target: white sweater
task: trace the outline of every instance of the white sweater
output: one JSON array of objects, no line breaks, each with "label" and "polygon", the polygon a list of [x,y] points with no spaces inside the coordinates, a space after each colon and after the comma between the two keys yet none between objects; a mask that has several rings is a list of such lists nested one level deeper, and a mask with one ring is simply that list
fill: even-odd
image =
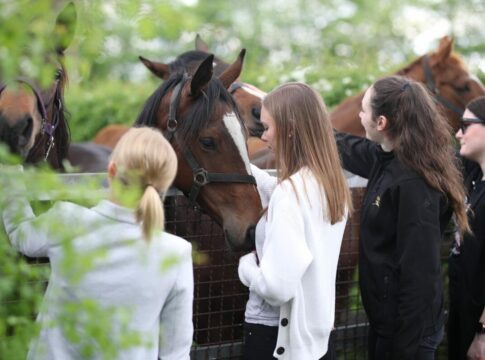
[{"label": "white sweater", "polygon": [[333,225],[327,220],[326,203],[322,204],[318,184],[309,169],[302,169],[287,180],[280,183],[274,191],[269,204],[263,255],[258,267],[254,253],[243,256],[240,260],[239,275],[242,282],[272,305],[280,307],[280,321],[277,344],[274,354],[278,359],[305,360],[319,359],[327,352],[329,336],[334,324],[335,306],[335,290],[336,272],[340,249],[347,218]]},{"label": "white sweater", "polygon": [[[148,243],[142,239],[140,227],[136,222],[133,211],[105,200],[94,208],[88,209],[69,202],[57,202],[48,212],[36,217],[27,201],[15,201],[3,214],[4,223],[12,244],[25,255],[33,257],[50,257],[51,273],[43,304],[38,320],[41,324],[40,336],[31,344],[28,359],[64,360],[83,359],[80,344],[69,341],[64,331],[67,306],[75,306],[76,312],[71,314],[71,320],[75,321],[77,334],[84,345],[94,346],[94,359],[101,359],[99,344],[85,330],[83,323],[89,313],[84,310],[83,304],[92,300],[101,309],[104,321],[110,313],[113,317],[107,321],[111,327],[108,336],[112,345],[119,347],[118,360],[155,360],[159,358],[173,360],[188,360],[192,341],[193,272],[190,243],[166,232],[155,237]],[[145,345],[122,349],[122,336],[132,332],[138,333]],[[122,324],[127,311],[130,315],[125,329]],[[86,262],[91,265],[85,274]],[[66,257],[67,252],[71,253],[70,258]]]}]

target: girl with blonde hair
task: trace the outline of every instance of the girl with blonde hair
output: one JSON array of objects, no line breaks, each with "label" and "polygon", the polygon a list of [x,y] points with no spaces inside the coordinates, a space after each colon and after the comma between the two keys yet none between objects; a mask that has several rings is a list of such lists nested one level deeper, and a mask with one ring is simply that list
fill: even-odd
[{"label": "girl with blonde hair", "polygon": [[[132,128],[123,136],[114,149],[108,169],[111,193],[110,201],[104,200],[90,209],[68,202],[58,202],[44,214],[35,216],[28,202],[24,200],[13,199],[3,214],[4,223],[12,245],[24,254],[33,257],[49,257],[51,266],[51,275],[39,318],[41,329],[38,337],[31,345],[27,359],[83,359],[88,353],[95,357],[102,357],[102,334],[89,332],[94,324],[85,322],[89,315],[82,304],[93,303],[105,313],[113,313],[109,336],[111,345],[117,350],[116,359],[189,359],[193,330],[192,319],[193,275],[190,243],[176,236],[163,232],[164,215],[161,197],[173,181],[177,167],[176,155],[161,133],[151,128]],[[80,276],[72,271],[78,261],[89,265]],[[138,341],[125,348],[128,334],[133,334]],[[73,323],[77,340],[72,339]],[[123,321],[129,313],[129,321]],[[77,311],[69,312],[74,307]]]},{"label": "girl with blonde hair", "polygon": [[273,182],[255,169],[254,173],[264,202],[269,201],[267,211],[258,224],[256,230],[256,251],[241,257],[239,265],[239,276],[244,285],[249,286],[250,296],[246,309],[244,359],[270,359],[274,357],[282,359],[329,359],[335,356],[329,347],[329,339],[334,323],[336,270],[346,221],[351,207],[351,196],[340,163],[336,145],[325,104],[317,92],[307,85],[300,83],[288,83],[277,88],[267,95],[263,101],[261,120],[265,128],[262,138],[275,153],[278,177]]}]

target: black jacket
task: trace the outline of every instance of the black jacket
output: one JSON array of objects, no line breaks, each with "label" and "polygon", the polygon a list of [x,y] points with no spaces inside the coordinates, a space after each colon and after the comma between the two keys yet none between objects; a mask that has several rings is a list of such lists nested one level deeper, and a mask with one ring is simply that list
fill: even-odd
[{"label": "black jacket", "polygon": [[463,159],[465,184],[468,191],[467,210],[468,217],[473,234],[466,233],[459,248],[455,242],[449,261],[449,277],[450,309],[448,323],[448,334],[449,342],[448,351],[450,359],[467,359],[466,354],[475,334],[476,328],[485,305],[485,181],[481,181],[483,174],[477,163]]},{"label": "black jacket", "polygon": [[443,296],[441,272],[440,249],[445,230],[452,213],[445,196],[427,185],[423,178],[400,163],[392,152],[384,152],[380,146],[369,140],[351,135],[337,134],[336,137],[344,169],[368,179],[368,183],[362,206],[361,215],[359,259],[359,282],[363,304],[373,329],[380,336],[392,339],[393,346],[392,359],[413,359],[422,338],[438,331],[443,324]]},{"label": "black jacket", "polygon": [[469,293],[474,304],[483,308],[485,305],[485,181],[480,180],[483,176],[480,167],[476,164],[470,164],[470,162],[465,162],[465,183],[468,189],[468,216],[472,231],[472,234],[465,234],[461,249],[459,258],[464,274],[465,285]]}]

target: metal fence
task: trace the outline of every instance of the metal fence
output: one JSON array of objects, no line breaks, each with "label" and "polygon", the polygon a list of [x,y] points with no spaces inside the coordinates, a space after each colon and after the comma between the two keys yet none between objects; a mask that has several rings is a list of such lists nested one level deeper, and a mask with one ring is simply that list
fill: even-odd
[{"label": "metal fence", "polygon": [[[195,332],[191,358],[199,360],[220,359],[241,359],[244,315],[245,306],[248,296],[247,288],[240,283],[237,273],[238,260],[242,253],[234,253],[228,250],[221,228],[206,215],[192,208],[185,197],[176,191],[171,191],[165,201],[167,231],[183,237],[192,243],[198,254],[194,259],[194,312],[193,319]],[[360,209],[365,188],[355,186],[352,191],[355,210],[347,224],[342,245],[337,274],[335,332],[338,359],[367,359],[367,319],[361,303],[357,282],[358,239],[359,235]],[[66,177],[67,182],[78,181],[77,176]],[[440,354],[446,351],[446,341],[440,347]],[[42,262],[37,261],[31,266],[39,266]],[[100,181],[105,177],[98,174]],[[444,250],[444,257],[448,251]]]}]

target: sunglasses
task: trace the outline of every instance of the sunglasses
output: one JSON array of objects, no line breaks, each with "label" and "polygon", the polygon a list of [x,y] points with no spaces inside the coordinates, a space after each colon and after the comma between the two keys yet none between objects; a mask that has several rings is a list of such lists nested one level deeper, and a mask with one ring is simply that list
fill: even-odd
[{"label": "sunglasses", "polygon": [[485,120],[484,120],[477,118],[462,118],[461,125],[460,123],[460,128],[463,134],[465,134],[466,130],[470,125],[475,124],[481,124],[485,125]]}]

